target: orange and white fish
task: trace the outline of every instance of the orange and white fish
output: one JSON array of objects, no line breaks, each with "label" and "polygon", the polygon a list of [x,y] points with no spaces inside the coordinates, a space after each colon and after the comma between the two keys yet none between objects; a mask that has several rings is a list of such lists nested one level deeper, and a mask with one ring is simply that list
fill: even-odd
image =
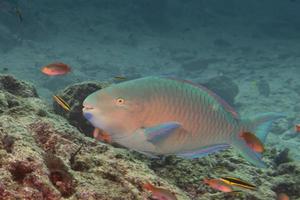
[{"label": "orange and white fish", "polygon": [[300,133],[300,124],[296,124],[295,127],[295,131],[296,133]]},{"label": "orange and white fish", "polygon": [[168,190],[161,188],[155,186],[150,183],[146,183],[143,185],[143,189],[144,189],[151,192],[152,194],[151,198],[153,199],[160,200],[177,200],[177,198],[173,193]]},{"label": "orange and white fish", "polygon": [[181,81],[170,78],[154,77],[145,77],[114,84],[93,93],[86,98],[83,103],[83,114],[94,126],[110,133],[113,141],[131,149],[150,155],[167,155],[174,154],[178,156],[191,159],[202,157],[215,152],[229,148],[231,146],[235,147],[241,155],[251,163],[259,167],[265,167],[264,163],[261,159],[259,153],[250,148],[244,139],[240,137],[240,133],[247,132],[256,133],[256,137],[261,141],[264,142],[268,133],[268,129],[271,125],[272,121],[286,116],[278,113],[265,113],[249,119],[241,119],[238,115],[236,111],[217,95],[205,88],[186,81]]},{"label": "orange and white fish", "polygon": [[227,192],[231,192],[233,191],[232,187],[228,184],[219,179],[204,179],[204,183],[209,185],[212,188],[216,190],[217,190],[227,193]]},{"label": "orange and white fish", "polygon": [[95,128],[93,132],[93,137],[98,141],[99,141],[111,144],[112,142],[111,136],[107,133],[103,131],[98,128]]},{"label": "orange and white fish", "polygon": [[265,151],[264,146],[260,140],[253,134],[249,132],[242,132],[240,135],[240,137],[244,139],[246,143],[253,151],[261,153]]},{"label": "orange and white fish", "polygon": [[284,193],[279,193],[277,196],[277,200],[289,200],[290,199],[288,195]]},{"label": "orange and white fish", "polygon": [[43,73],[49,76],[65,75],[66,74],[70,72],[71,70],[70,66],[66,65],[68,64],[60,63],[54,63],[47,65],[41,68],[43,69],[41,69],[42,73]]}]

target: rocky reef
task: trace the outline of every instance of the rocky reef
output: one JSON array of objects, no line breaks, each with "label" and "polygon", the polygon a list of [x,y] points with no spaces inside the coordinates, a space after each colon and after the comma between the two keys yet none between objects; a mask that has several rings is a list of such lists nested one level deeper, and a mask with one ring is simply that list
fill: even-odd
[{"label": "rocky reef", "polygon": [[[126,149],[118,149],[108,145],[96,142],[92,139],[85,136],[74,127],[63,117],[54,113],[51,107],[37,97],[35,90],[30,84],[16,80],[14,77],[5,75],[0,77],[1,108],[2,112],[0,118],[0,136],[1,140],[0,147],[0,175],[1,179],[0,188],[0,199],[47,199],[51,200],[66,199],[97,199],[101,200],[124,199],[142,199],[149,194],[142,190],[142,184],[146,182],[153,182],[176,193],[179,199],[188,199],[184,192],[177,187],[160,178],[141,160],[135,158]],[[73,154],[80,148],[81,148],[77,155]],[[14,90],[15,87],[23,89],[21,90]],[[9,87],[7,83],[15,83]]]},{"label": "rocky reef", "polygon": [[[300,163],[288,158],[288,150],[283,151],[274,147],[265,146],[267,150],[264,156],[264,160],[268,165],[268,169],[259,169],[250,165],[242,158],[230,149],[223,152],[200,159],[186,160],[171,156],[161,159],[151,159],[133,151],[98,142],[87,136],[91,128],[81,115],[81,103],[88,94],[105,86],[103,83],[86,82],[70,86],[59,93],[71,106],[71,111],[67,113],[59,108],[55,103],[53,108],[39,98],[33,86],[8,75],[0,75],[0,163],[0,199],[83,199],[116,200],[153,199],[149,193],[143,190],[142,185],[147,182],[171,191],[180,199],[206,200],[211,199],[248,199],[255,200],[276,199],[277,193],[287,193],[292,200],[300,197]],[[257,191],[246,190],[236,193],[223,193],[215,191],[204,184],[202,180],[208,177],[213,177],[217,178],[222,176],[232,176],[241,178],[257,186]],[[85,135],[79,130],[86,131]]]}]

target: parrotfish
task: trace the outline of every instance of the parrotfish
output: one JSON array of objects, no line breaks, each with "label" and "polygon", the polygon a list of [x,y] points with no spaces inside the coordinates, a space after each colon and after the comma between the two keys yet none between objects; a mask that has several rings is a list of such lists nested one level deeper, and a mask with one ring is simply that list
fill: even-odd
[{"label": "parrotfish", "polygon": [[129,148],[151,156],[176,154],[178,156],[191,159],[198,158],[226,149],[232,146],[246,159],[251,163],[259,167],[265,167],[264,163],[261,159],[260,153],[252,150],[241,136],[245,132],[255,133],[257,138],[264,143],[267,136],[269,128],[274,120],[285,116],[284,114],[271,112],[257,115],[257,116],[245,119],[240,118],[237,112],[223,100],[214,93],[203,86],[199,86],[188,81],[181,81],[173,78],[157,77],[150,76],[123,82],[106,87],[89,95],[83,102],[83,114],[95,127],[103,130],[111,135],[112,141]]}]

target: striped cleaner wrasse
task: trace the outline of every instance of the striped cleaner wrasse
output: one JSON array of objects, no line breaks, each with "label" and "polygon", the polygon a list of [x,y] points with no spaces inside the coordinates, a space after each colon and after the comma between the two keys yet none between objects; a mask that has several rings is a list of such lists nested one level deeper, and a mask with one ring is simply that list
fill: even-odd
[{"label": "striped cleaner wrasse", "polygon": [[198,158],[233,146],[239,153],[251,163],[259,167],[265,167],[264,163],[261,159],[260,153],[252,150],[241,136],[243,132],[248,132],[255,133],[256,137],[263,143],[265,140],[273,120],[283,117],[285,115],[278,113],[265,113],[245,119],[240,118],[235,110],[224,101],[211,91],[201,86],[196,85],[187,81],[180,81],[172,78],[152,77],[146,77],[115,84],[90,94],[83,102],[83,115],[97,128],[99,128],[111,134],[112,141],[120,144],[128,148],[150,155],[166,155],[175,154],[181,157],[188,158]]},{"label": "striped cleaner wrasse", "polygon": [[238,187],[252,190],[256,190],[257,188],[256,186],[241,179],[233,177],[221,177],[220,180],[227,184],[229,184],[229,185]]}]

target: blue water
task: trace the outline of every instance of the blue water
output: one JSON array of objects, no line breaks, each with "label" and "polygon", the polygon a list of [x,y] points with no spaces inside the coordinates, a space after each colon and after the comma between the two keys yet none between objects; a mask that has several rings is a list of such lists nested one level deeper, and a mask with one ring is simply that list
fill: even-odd
[{"label": "blue water", "polygon": [[[89,80],[103,81],[112,80],[114,76],[123,76],[130,79],[152,75],[162,75],[166,74],[203,84],[221,96],[243,116],[263,112],[275,111],[288,114],[287,118],[276,123],[271,131],[268,144],[282,149],[289,148],[294,159],[300,160],[300,136],[293,131],[293,127],[300,122],[300,83],[299,79],[300,69],[300,0],[254,0],[250,1],[232,0],[88,0],[0,0],[0,73],[9,73],[21,79],[32,82],[37,88],[40,96],[50,102],[51,95],[71,84]],[[72,66],[71,74],[61,77],[47,77],[39,71],[42,66],[59,61]]]}]

